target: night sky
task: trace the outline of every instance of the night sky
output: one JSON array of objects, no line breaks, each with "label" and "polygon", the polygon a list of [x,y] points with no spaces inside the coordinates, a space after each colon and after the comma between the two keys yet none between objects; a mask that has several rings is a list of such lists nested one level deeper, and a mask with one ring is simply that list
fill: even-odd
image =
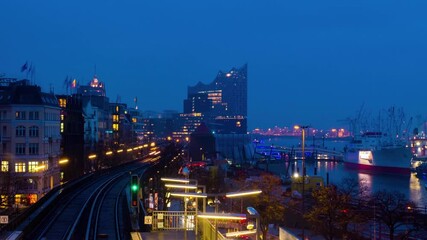
[{"label": "night sky", "polygon": [[107,94],[114,103],[120,95],[121,101],[133,106],[133,98],[137,95],[139,108],[143,110],[176,110],[182,112],[188,86],[201,82],[208,83],[212,81],[219,70],[225,71],[248,64],[248,115],[249,129],[300,124],[308,124],[317,128],[327,128],[347,125],[337,120],[355,116],[362,105],[373,112],[390,106],[403,107],[408,116],[425,115],[427,68],[427,0],[398,1],[392,0],[300,0],[296,1],[274,0],[165,0],[85,1],[81,0],[67,1],[50,0],[36,1],[4,1],[0,1],[0,74],[19,78],[26,77],[20,70],[22,65],[29,60],[36,68],[34,81],[46,91],[53,87],[55,93],[65,93],[64,81],[67,76],[76,78],[80,84],[87,84],[95,73],[106,84]]}]

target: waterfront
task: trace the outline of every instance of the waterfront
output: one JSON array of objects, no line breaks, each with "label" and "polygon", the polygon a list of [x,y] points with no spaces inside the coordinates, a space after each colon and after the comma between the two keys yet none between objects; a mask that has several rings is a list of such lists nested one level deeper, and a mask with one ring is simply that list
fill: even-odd
[{"label": "waterfront", "polygon": [[[427,178],[417,178],[414,173],[407,175],[402,175],[370,172],[366,172],[356,168],[350,168],[342,162],[320,161],[313,162],[307,161],[306,163],[307,175],[314,175],[314,169],[317,168],[317,175],[322,176],[326,183],[326,177],[329,173],[329,182],[335,184],[339,185],[344,178],[351,178],[359,180],[363,180],[371,193],[384,189],[390,191],[398,191],[404,194],[412,201],[416,203],[419,207],[423,207],[427,206],[427,189],[424,187],[427,182]],[[264,138],[261,144],[268,146],[272,144],[275,146],[285,146],[290,147],[299,145],[301,141],[301,137],[275,137],[273,138]],[[345,140],[324,140],[324,146],[330,148],[334,148],[337,150],[342,151],[348,141]],[[284,162],[280,161],[276,161],[276,163],[272,163],[269,170],[279,175],[285,174],[287,168]],[[292,169],[301,169],[301,161],[292,163],[295,167],[289,167],[289,173],[291,173]],[[313,142],[308,138],[306,140],[306,145],[308,149]],[[323,141],[315,140],[316,145],[323,144]]]}]

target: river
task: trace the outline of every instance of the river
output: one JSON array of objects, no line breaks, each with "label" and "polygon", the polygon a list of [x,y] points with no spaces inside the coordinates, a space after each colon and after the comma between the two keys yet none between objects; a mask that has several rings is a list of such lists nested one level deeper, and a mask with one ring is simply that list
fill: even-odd
[{"label": "river", "polygon": [[[424,187],[427,182],[427,178],[417,178],[414,173],[407,175],[388,174],[384,173],[364,172],[362,170],[354,168],[350,168],[342,162],[330,162],[320,161],[312,162],[306,161],[306,170],[308,175],[314,175],[315,167],[317,170],[317,175],[322,176],[326,180],[326,176],[329,175],[329,182],[334,184],[339,185],[344,178],[353,178],[359,180],[363,180],[371,193],[381,190],[394,191],[398,191],[402,193],[410,200],[414,202],[420,207],[427,207],[427,189]],[[273,137],[271,138],[262,138],[259,145],[272,146],[270,145],[289,147],[295,146],[296,147],[300,145],[301,141],[301,137]],[[330,149],[334,149],[341,152],[347,143],[347,140],[340,140],[318,139],[306,138],[305,145],[308,148],[314,144],[318,146],[324,146]],[[269,169],[278,175],[286,173],[286,167],[283,163],[276,167],[275,166]],[[299,161],[293,165],[295,169],[301,169],[301,161]],[[293,167],[288,167],[290,173],[292,168]]]}]

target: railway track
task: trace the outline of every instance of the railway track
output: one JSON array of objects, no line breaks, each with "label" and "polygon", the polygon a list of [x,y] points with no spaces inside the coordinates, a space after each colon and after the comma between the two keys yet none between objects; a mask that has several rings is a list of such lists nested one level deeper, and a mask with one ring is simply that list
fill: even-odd
[{"label": "railway track", "polygon": [[38,216],[23,232],[21,236],[22,239],[37,239],[41,240],[60,239],[96,239],[103,236],[108,235],[110,239],[123,239],[123,229],[124,225],[122,222],[123,216],[128,213],[123,211],[123,203],[126,203],[124,199],[124,189],[130,178],[129,172],[142,172],[148,165],[140,163],[137,163],[112,171],[104,173],[102,175],[88,179],[77,188],[62,192],[53,203]]}]

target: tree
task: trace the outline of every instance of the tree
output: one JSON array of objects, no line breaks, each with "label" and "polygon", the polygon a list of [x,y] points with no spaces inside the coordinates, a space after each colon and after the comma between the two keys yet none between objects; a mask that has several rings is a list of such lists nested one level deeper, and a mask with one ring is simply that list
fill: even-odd
[{"label": "tree", "polygon": [[260,215],[260,227],[263,235],[263,239],[267,239],[267,235],[268,229],[269,224],[278,224],[282,222],[285,215],[284,201],[282,197],[282,192],[280,187],[281,185],[281,181],[279,177],[269,174],[262,174],[256,181],[252,181],[248,186],[252,189],[256,188],[262,190],[262,193],[253,198],[248,201],[258,212]]},{"label": "tree", "polygon": [[414,207],[413,209],[414,204],[408,200],[406,198],[402,193],[396,191],[392,192],[383,190],[375,193],[372,199],[372,203],[375,207],[376,217],[378,219],[388,227],[389,231],[389,239],[393,240],[395,236],[396,231],[398,228],[406,225],[405,229],[408,230],[407,232],[413,231],[414,224],[408,221],[408,217],[413,216]]},{"label": "tree", "polygon": [[336,186],[331,185],[323,187],[313,191],[312,195],[314,200],[314,204],[309,212],[304,216],[311,225],[312,226],[312,230],[322,235],[326,239],[342,238],[341,237],[344,231],[343,226],[346,226],[348,222],[348,215],[350,210],[348,208],[349,198],[347,195],[340,193]]}]

